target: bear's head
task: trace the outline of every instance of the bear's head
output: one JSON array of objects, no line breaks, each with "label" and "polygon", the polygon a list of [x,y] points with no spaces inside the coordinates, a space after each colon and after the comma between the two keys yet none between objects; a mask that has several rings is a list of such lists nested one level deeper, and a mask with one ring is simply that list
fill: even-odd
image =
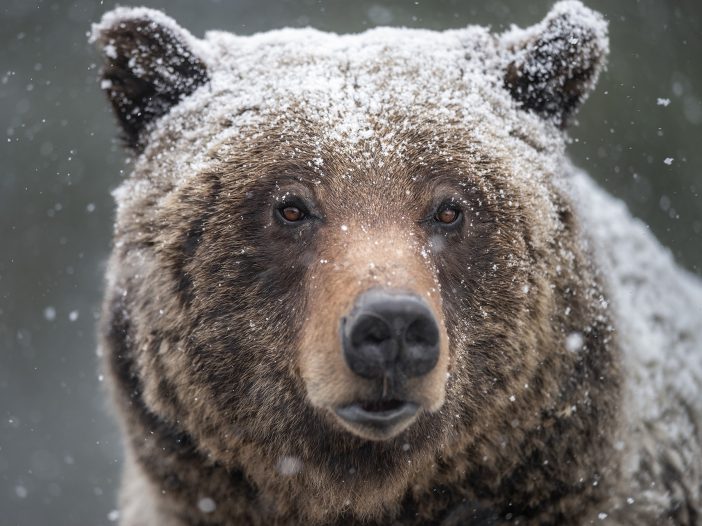
[{"label": "bear's head", "polygon": [[[595,83],[607,54],[606,22],[576,1],[563,1],[539,25],[495,35],[480,27],[440,32],[384,28],[344,37],[311,30],[283,30],[246,37],[215,31],[198,40],[161,13],[146,9],[116,9],[92,31],[106,59],[101,80],[135,158],[134,172],[117,191],[118,211],[106,321],[127,334],[129,342],[110,358],[121,394],[213,463],[243,472],[264,494],[317,496],[324,503],[304,512],[313,517],[347,510],[360,516],[379,516],[443,469],[446,480],[474,472],[480,464],[512,469],[517,450],[582,393],[579,378],[608,371],[609,360],[597,352],[606,333],[597,284],[582,256],[570,207],[559,189],[564,157],[563,129]],[[143,430],[132,425],[134,448],[143,447]]]}]

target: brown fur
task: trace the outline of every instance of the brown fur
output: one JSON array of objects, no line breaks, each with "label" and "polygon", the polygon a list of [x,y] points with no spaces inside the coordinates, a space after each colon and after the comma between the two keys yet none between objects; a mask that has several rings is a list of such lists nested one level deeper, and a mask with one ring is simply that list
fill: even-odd
[{"label": "brown fur", "polygon": [[[575,241],[574,223],[564,207],[555,231],[546,226],[521,189],[512,188],[499,159],[482,160],[490,175],[482,178],[464,145],[445,144],[454,154],[453,167],[433,159],[421,136],[405,138],[427,162],[420,170],[399,158],[390,174],[385,169],[356,175],[352,187],[340,188],[343,180],[334,175],[357,163],[352,159],[325,158],[330,174],[314,192],[326,211],[318,236],[286,240],[279,232],[254,229],[251,224],[270,225],[269,207],[262,205],[281,182],[283,160],[276,155],[280,133],[270,129],[271,142],[230,149],[249,162],[243,174],[235,157],[171,196],[157,209],[143,210],[136,238],[115,250],[122,278],[112,286],[104,316],[112,367],[136,457],[157,487],[166,487],[171,509],[187,524],[203,515],[192,509],[199,496],[211,496],[219,506],[207,519],[214,524],[288,524],[402,517],[405,524],[424,524],[469,501],[499,517],[510,515],[541,523],[560,523],[587,499],[605,499],[607,479],[617,470],[608,453],[617,401],[617,361],[604,312],[592,312],[588,292],[581,284],[595,281]],[[323,405],[352,399],[365,388],[343,367],[333,323],[358,293],[377,281],[429,291],[433,308],[442,314],[450,354],[462,346],[466,363],[448,359],[450,376],[440,411],[424,413],[408,431],[386,443],[367,442],[340,429]],[[426,234],[416,222],[425,213],[414,204],[430,202],[425,177],[477,204],[471,227],[449,235],[459,237],[436,252],[427,268],[417,247],[427,244]],[[444,364],[424,382],[429,408],[440,406],[444,396]],[[572,331],[583,331],[588,353],[577,355],[565,350],[564,338]],[[450,186],[451,170],[477,174],[468,192]],[[280,477],[279,462],[286,456],[301,460],[302,470],[291,477]],[[301,165],[285,169],[302,186],[312,175]],[[495,189],[502,189],[514,208],[495,206]],[[399,250],[391,243],[406,238],[413,231],[416,245]],[[575,256],[560,260],[554,239]],[[361,235],[363,225],[385,234]],[[261,200],[242,200],[252,190]],[[138,274],[128,263],[138,258]]]},{"label": "brown fur", "polygon": [[[382,146],[367,138],[352,147],[318,135],[319,125],[294,106],[277,119],[248,107],[256,124],[211,147],[208,166],[177,185],[149,169],[177,169],[161,159],[185,140],[170,127],[155,134],[139,159],[133,179],[148,182],[148,190],[119,213],[102,322],[102,344],[128,447],[123,514],[125,525],[462,524],[566,524],[592,519],[599,505],[605,505],[619,478],[619,463],[613,445],[617,432],[621,377],[619,352],[605,307],[606,293],[579,240],[581,236],[569,203],[544,165],[533,168],[545,176],[534,185],[514,174],[507,149],[496,151],[457,117],[452,125],[418,122],[411,113],[388,116],[396,135]],[[386,441],[371,441],[344,428],[330,409],[339,404],[378,394],[379,385],[354,377],[342,359],[338,323],[361,293],[375,286],[401,288],[424,297],[439,320],[441,337],[439,365],[428,375],[405,384],[406,393],[422,403],[423,411],[408,429]],[[287,190],[306,198],[314,205],[316,218],[293,230],[276,222],[275,207]],[[430,220],[437,204],[449,197],[459,202],[465,216],[457,229],[439,230]],[[568,352],[565,341],[571,333],[582,333],[584,352]],[[198,500],[207,497],[217,504],[210,514],[197,509]],[[378,123],[375,136],[390,137],[390,130]],[[324,176],[313,165],[322,157]]]}]

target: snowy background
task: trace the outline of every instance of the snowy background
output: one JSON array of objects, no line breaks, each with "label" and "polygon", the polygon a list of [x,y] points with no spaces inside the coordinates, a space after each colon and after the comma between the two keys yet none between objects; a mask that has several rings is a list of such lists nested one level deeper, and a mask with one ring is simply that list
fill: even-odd
[{"label": "snowy background", "polygon": [[[113,521],[120,460],[119,440],[102,392],[95,354],[95,329],[105,262],[109,250],[113,207],[110,192],[120,181],[126,168],[112,117],[97,84],[97,54],[87,43],[86,31],[116,2],[2,0],[0,7],[0,165],[0,513],[1,525],[107,525]],[[702,4],[697,0],[666,2],[659,0],[586,0],[586,4],[603,12],[610,21],[612,55],[609,68],[580,116],[580,125],[572,130],[571,156],[609,190],[624,200],[687,269],[702,275],[702,23]],[[211,0],[207,1],[161,0],[141,3],[164,9],[198,37],[211,27],[246,34],[283,26],[310,26],[337,32],[359,31],[382,24],[439,29],[486,23],[501,31],[511,23],[527,26],[542,19],[552,2],[545,0],[450,0],[328,2],[308,0]]]}]

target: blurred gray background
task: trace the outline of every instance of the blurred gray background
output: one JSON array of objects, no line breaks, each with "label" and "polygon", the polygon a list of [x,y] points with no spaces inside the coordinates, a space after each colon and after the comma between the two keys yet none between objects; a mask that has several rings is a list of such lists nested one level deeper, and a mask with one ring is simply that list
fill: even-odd
[{"label": "blurred gray background", "polygon": [[[121,456],[118,436],[102,391],[95,352],[95,329],[114,210],[110,193],[129,170],[116,137],[116,126],[96,82],[96,52],[87,44],[86,31],[117,2],[1,0],[0,17],[0,525],[106,525],[115,520],[115,494]],[[697,0],[586,0],[587,4],[603,12],[610,21],[612,52],[610,66],[579,118],[581,124],[571,130],[573,158],[614,194],[622,198],[687,269],[702,275],[702,4]],[[357,32],[380,24],[441,29],[485,23],[500,31],[510,24],[529,25],[542,19],[552,0],[331,1],[311,0],[144,0],[143,4],[163,9],[198,36],[211,27],[245,34],[285,26],[311,26],[335,32]]]}]

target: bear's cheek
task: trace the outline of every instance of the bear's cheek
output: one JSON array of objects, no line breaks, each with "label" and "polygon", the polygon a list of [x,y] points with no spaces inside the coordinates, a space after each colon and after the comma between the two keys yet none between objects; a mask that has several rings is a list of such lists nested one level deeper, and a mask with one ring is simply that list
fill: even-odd
[{"label": "bear's cheek", "polygon": [[544,276],[546,272],[541,263],[532,256],[526,240],[534,237],[532,233],[503,215],[496,221],[469,224],[465,237],[456,243],[445,243],[442,251],[435,253],[443,300],[445,325],[451,342],[450,361],[451,384],[460,383],[460,391],[477,394],[492,392],[497,386],[506,384],[506,379],[517,369],[527,369],[532,366],[531,362],[540,356],[535,336],[539,331],[538,317],[551,296]]},{"label": "bear's cheek", "polygon": [[[335,411],[340,407],[362,401],[389,399],[402,399],[417,405],[420,413],[437,411],[443,405],[449,358],[449,345],[435,268],[431,258],[426,256],[417,240],[400,226],[393,226],[369,235],[359,226],[348,224],[336,234],[320,241],[320,257],[308,270],[306,278],[306,309],[299,340],[298,367],[304,382],[308,399],[312,405],[326,412],[334,420]],[[397,375],[394,380],[371,379],[360,376],[352,370],[344,353],[342,338],[342,323],[357,306],[360,298],[369,291],[408,294],[426,306],[436,323],[438,334],[438,357],[434,366],[427,373],[414,377]]]}]

